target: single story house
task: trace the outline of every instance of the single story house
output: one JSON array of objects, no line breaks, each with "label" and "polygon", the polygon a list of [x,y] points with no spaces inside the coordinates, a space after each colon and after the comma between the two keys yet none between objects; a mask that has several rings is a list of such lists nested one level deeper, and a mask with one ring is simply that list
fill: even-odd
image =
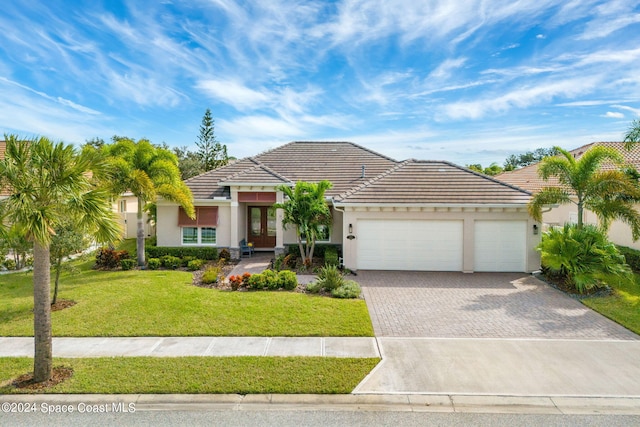
[{"label": "single story house", "polygon": [[[534,194],[540,191],[543,187],[559,185],[557,179],[552,178],[545,182],[538,174],[538,165],[534,164],[516,170],[499,174],[495,178],[528,191]],[[586,151],[595,146],[603,146],[611,148],[617,151],[621,154],[628,165],[640,171],[640,145],[630,150],[624,149],[624,142],[594,142],[569,151],[576,158],[580,158]],[[561,226],[567,223],[577,223],[577,204],[563,204],[546,209],[543,213],[543,227]],[[619,245],[633,248],[640,249],[640,240],[635,242],[632,239],[632,234],[629,226],[621,221],[617,220],[612,222],[608,234],[611,241]],[[597,224],[598,220],[596,214],[585,209],[583,219],[585,223]],[[601,167],[606,170],[614,167],[611,163],[606,163]]]},{"label": "single story house", "polygon": [[331,208],[332,222],[320,244],[333,244],[341,247],[344,265],[350,269],[453,271],[473,272],[482,271],[530,272],[539,269],[540,260],[535,248],[539,241],[539,224],[529,217],[527,207],[531,194],[524,190],[445,161],[395,160],[350,142],[292,142],[253,157],[249,157],[184,181],[193,193],[197,217],[191,220],[177,204],[161,199],[157,204],[157,244],[161,246],[208,245],[229,249],[233,258],[239,257],[239,242],[243,239],[254,244],[256,249],[284,253],[285,245],[296,244],[295,230],[282,227],[282,211],[270,209],[274,203],[283,201],[283,193],[275,188],[280,185],[294,185],[298,181],[317,182],[326,178],[334,185],[325,195]]}]

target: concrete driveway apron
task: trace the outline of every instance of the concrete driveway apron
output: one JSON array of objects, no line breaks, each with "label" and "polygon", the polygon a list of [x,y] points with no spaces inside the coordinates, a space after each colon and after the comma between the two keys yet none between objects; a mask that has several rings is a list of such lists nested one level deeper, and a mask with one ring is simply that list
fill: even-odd
[{"label": "concrete driveway apron", "polygon": [[355,393],[408,393],[540,396],[639,397],[640,391],[640,337],[530,275],[515,273],[480,273],[359,271],[357,279],[362,287],[384,361],[356,388]]}]

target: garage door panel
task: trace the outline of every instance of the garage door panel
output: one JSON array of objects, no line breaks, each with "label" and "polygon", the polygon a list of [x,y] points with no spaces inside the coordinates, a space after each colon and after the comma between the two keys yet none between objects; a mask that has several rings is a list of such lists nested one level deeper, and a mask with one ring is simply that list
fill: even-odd
[{"label": "garage door panel", "polygon": [[519,272],[526,271],[526,239],[527,221],[476,221],[474,225],[474,270],[480,272],[484,271],[501,272]]},{"label": "garage door panel", "polygon": [[386,220],[359,220],[358,225],[358,269],[396,270],[449,271],[460,271],[462,267],[463,240],[462,235],[463,221]]}]

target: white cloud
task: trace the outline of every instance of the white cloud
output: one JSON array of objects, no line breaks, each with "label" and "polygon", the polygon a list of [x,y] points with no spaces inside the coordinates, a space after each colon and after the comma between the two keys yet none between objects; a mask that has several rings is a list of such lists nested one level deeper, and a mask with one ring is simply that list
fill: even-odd
[{"label": "white cloud", "polygon": [[203,80],[197,83],[196,88],[204,90],[208,96],[232,106],[238,110],[243,110],[258,109],[271,100],[270,94],[266,91],[260,91],[249,88],[237,81],[229,79],[222,79],[220,80],[210,79],[208,80]]},{"label": "white cloud", "polygon": [[573,97],[587,93],[596,87],[598,80],[595,76],[590,78],[583,78],[569,79],[552,82],[542,83],[520,89],[516,89],[503,94],[492,97],[486,97],[473,101],[465,101],[455,102],[445,105],[443,109],[445,115],[451,118],[458,119],[470,118],[476,119],[492,113],[503,113],[513,108],[523,108],[544,102],[548,102],[557,97]]},{"label": "white cloud", "polygon": [[626,116],[622,113],[618,112],[605,112],[607,113],[603,115],[603,117],[610,118],[621,119],[625,117]]}]

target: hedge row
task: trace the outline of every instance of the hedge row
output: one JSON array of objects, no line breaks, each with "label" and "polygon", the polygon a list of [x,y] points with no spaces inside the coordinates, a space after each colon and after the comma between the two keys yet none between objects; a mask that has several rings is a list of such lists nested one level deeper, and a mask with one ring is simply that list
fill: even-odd
[{"label": "hedge row", "polygon": [[192,257],[195,259],[214,260],[218,259],[218,249],[214,247],[154,247],[151,246],[146,248],[146,253],[148,258],[161,258],[167,255],[173,256],[179,258]]}]

